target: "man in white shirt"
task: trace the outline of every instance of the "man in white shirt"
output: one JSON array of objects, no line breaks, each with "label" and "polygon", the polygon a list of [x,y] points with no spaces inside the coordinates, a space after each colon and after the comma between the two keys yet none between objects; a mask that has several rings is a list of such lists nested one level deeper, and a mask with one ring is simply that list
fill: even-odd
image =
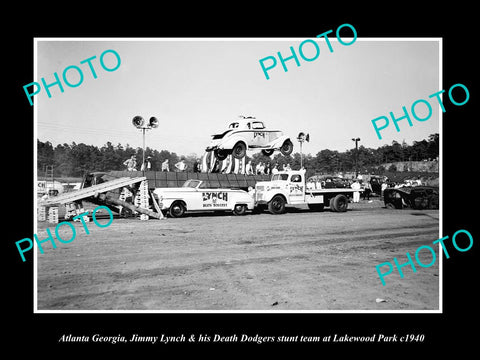
[{"label": "man in white shirt", "polygon": [[253,170],[251,162],[251,160],[249,160],[246,166],[245,170],[247,175],[253,175]]},{"label": "man in white shirt", "polygon": [[166,159],[162,164],[161,170],[163,171],[167,171],[168,173],[169,169],[169,159]]},{"label": "man in white shirt", "polygon": [[126,160],[123,164],[127,166],[127,171],[135,171],[136,169],[136,159],[135,155],[132,155],[131,158]]},{"label": "man in white shirt", "polygon": [[181,161],[175,164],[175,166],[178,170],[182,172],[186,170],[187,166],[183,158]]},{"label": "man in white shirt", "polygon": [[353,189],[358,191],[354,191],[353,196],[353,201],[354,203],[358,203],[360,198],[360,192],[357,190],[360,190],[361,186],[357,179],[351,186],[352,190]]}]

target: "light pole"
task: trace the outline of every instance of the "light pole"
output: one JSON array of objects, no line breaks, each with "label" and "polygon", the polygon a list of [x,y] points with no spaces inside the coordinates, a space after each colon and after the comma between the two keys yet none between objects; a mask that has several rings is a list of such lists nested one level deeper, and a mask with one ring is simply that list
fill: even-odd
[{"label": "light pole", "polygon": [[353,140],[355,143],[355,162],[355,178],[359,177],[358,176],[358,143],[360,140],[360,138],[352,138],[352,142]]},{"label": "light pole", "polygon": [[157,118],[153,117],[150,118],[148,123],[140,116],[136,116],[132,119],[132,123],[137,129],[141,129],[143,134],[142,156],[142,171],[144,174],[145,170],[145,131],[153,128],[157,128],[159,124],[159,122]]},{"label": "light pole", "polygon": [[301,163],[301,168],[303,168],[303,157],[302,146],[304,141],[310,142],[309,141],[309,134],[306,134],[302,132],[300,132],[297,137],[297,141],[298,140],[300,145]]}]

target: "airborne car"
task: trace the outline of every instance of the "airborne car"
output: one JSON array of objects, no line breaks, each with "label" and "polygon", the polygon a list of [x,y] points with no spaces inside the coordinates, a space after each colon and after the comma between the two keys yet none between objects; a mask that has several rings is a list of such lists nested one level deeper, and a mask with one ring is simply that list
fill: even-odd
[{"label": "airborne car", "polygon": [[206,152],[213,151],[218,160],[225,160],[230,153],[235,159],[243,159],[246,155],[246,151],[255,149],[262,150],[263,154],[268,156],[272,155],[275,150],[279,150],[282,154],[286,156],[291,154],[293,150],[293,142],[279,130],[270,130],[266,128],[264,123],[252,117],[243,117],[238,120],[230,123],[227,130],[220,134],[213,135],[211,142],[206,149]]}]

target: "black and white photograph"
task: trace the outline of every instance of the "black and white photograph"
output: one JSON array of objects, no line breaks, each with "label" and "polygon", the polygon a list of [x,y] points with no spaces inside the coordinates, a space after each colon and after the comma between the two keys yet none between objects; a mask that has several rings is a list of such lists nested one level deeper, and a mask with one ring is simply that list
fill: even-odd
[{"label": "black and white photograph", "polygon": [[250,354],[286,349],[316,351],[366,350],[363,354],[440,352],[448,344],[464,350],[473,346],[477,332],[466,326],[475,311],[476,202],[476,136],[474,110],[476,102],[472,8],[461,3],[428,8],[405,3],[382,7],[366,4],[329,10],[323,5],[263,11],[258,5],[214,12],[211,4],[178,12],[136,6],[116,12],[97,9],[87,17],[70,10],[31,7],[22,19],[22,31],[7,36],[5,49],[15,55],[7,69],[4,170],[5,175],[4,228],[8,230],[4,246],[8,266],[5,299],[10,315],[6,321],[8,347],[19,349],[26,344],[25,332],[35,333],[30,345],[53,353],[120,354],[179,356],[188,351],[209,356],[242,347]]},{"label": "black and white photograph", "polygon": [[[37,128],[38,235],[42,239],[47,238],[46,228],[56,228],[56,249],[51,239],[41,243],[35,255],[37,310],[240,311],[441,311],[441,266],[436,246],[415,252],[418,247],[440,238],[441,190],[440,119],[446,96],[433,97],[441,83],[441,39],[360,39],[351,24],[339,27],[338,38],[236,39],[214,38],[188,39],[40,39],[36,41],[37,77],[41,77],[40,92],[35,95]],[[463,96],[458,88],[457,101]]]}]

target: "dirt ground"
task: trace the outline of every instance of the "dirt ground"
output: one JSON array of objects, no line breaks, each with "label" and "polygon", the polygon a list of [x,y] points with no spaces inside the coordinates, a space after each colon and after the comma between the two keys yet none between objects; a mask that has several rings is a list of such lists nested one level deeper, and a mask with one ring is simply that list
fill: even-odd
[{"label": "dirt ground", "polygon": [[[115,218],[109,227],[101,228],[89,222],[90,235],[86,235],[80,222],[74,223],[77,230],[77,238],[69,244],[59,243],[55,250],[47,242],[44,247],[45,253],[37,255],[37,310],[259,310],[263,311],[308,310],[439,310],[439,271],[438,246],[431,243],[439,237],[439,210],[386,210],[378,197],[371,202],[364,201],[350,205],[347,213],[324,212],[311,212],[306,209],[292,209],[285,215],[253,214],[238,217],[229,214],[213,215],[193,215],[178,219],[148,220]],[[404,279],[396,270],[385,278],[386,283],[383,287],[374,266],[397,257],[400,263],[407,262],[406,251],[413,256],[420,245],[431,245],[437,251],[437,261],[429,269],[418,266],[415,274],[409,266],[404,267]],[[45,234],[45,227],[53,228],[52,224],[38,223],[38,236]],[[420,258],[427,265],[432,259],[428,251],[421,251]],[[59,233],[67,239],[71,237],[71,230],[62,225]]]}]

